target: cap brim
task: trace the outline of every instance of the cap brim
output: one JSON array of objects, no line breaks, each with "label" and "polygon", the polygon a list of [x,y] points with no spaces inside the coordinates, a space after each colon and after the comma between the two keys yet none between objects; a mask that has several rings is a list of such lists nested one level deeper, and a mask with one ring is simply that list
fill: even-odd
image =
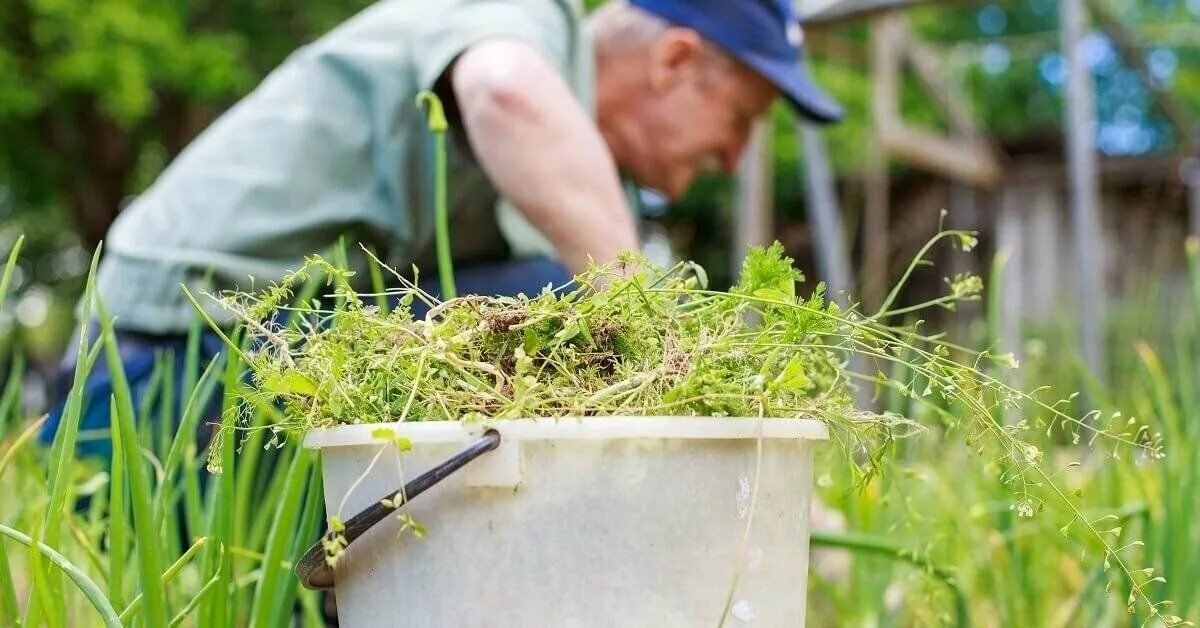
[{"label": "cap brim", "polygon": [[844,115],[842,107],[810,78],[800,66],[762,58],[751,53],[738,56],[742,62],[772,83],[800,115],[812,121],[823,124],[827,124],[840,121]]}]

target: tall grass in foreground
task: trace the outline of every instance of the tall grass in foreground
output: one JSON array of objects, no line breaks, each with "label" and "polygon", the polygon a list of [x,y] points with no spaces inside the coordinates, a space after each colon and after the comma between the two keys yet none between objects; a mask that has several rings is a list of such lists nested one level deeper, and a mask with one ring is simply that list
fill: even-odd
[{"label": "tall grass in foreground", "polygon": [[[139,408],[122,370],[111,320],[98,301],[99,335],[85,329],[79,340],[80,363],[57,436],[50,449],[39,446],[36,435],[44,419],[28,421],[21,416],[19,390],[23,367],[19,351],[4,361],[10,368],[0,399],[0,504],[0,626],[201,626],[207,627],[288,625],[323,626],[318,595],[300,589],[293,575],[291,562],[318,533],[322,516],[320,478],[311,453],[289,443],[265,449],[270,435],[255,429],[270,409],[232,411],[243,380],[239,365],[219,359],[205,365],[200,358],[200,327],[193,326],[184,355],[160,354]],[[91,401],[112,404],[112,429],[86,432],[79,429],[84,403],[81,384],[102,359],[114,377],[111,398]],[[225,440],[221,454],[223,474],[209,475],[197,435],[206,422],[235,421],[247,429],[243,441]],[[112,464],[75,457],[77,444],[99,438],[112,443]],[[218,389],[225,390],[220,412],[205,413]],[[16,255],[14,250],[0,284],[0,298],[6,289]],[[93,303],[90,283],[84,305]]]},{"label": "tall grass in foreground", "polygon": [[[818,479],[826,501],[848,530],[906,549],[907,562],[870,554],[818,549],[810,589],[810,616],[814,625],[955,625],[954,587],[967,597],[975,626],[1142,626],[1150,620],[1144,613],[1129,613],[1124,602],[1131,589],[1125,578],[1097,561],[1098,548],[1065,535],[1050,517],[1017,518],[1010,507],[1012,492],[1001,483],[1002,465],[978,466],[968,446],[950,429],[901,442],[899,470],[862,490],[852,488],[848,478],[827,475]],[[1055,434],[1036,441],[1065,485],[1080,495],[1080,509],[1111,522],[1123,555],[1166,579],[1150,589],[1156,597],[1175,602],[1169,612],[1194,620],[1200,615],[1200,419],[1200,259],[1194,239],[1188,243],[1191,291],[1181,303],[1157,293],[1157,282],[1146,282],[1143,290],[1115,308],[1109,332],[1111,363],[1107,386],[1100,386],[1087,375],[1069,340],[1074,336],[1069,325],[1040,331],[1027,340],[1020,373],[1026,386],[1049,385],[1058,390],[1083,390],[1105,417],[1119,410],[1164,433],[1167,457],[1152,464],[1137,457],[1116,458],[1101,450],[1081,455],[1081,447]],[[909,398],[884,394],[883,407],[923,422],[932,412]],[[953,588],[935,571],[944,568],[953,573]]]}]

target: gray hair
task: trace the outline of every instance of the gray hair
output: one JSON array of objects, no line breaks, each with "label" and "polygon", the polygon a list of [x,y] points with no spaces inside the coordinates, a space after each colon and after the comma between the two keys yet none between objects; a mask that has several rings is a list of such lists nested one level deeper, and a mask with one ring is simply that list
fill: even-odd
[{"label": "gray hair", "polygon": [[663,19],[631,5],[626,0],[610,0],[590,14],[586,20],[585,27],[597,50],[603,52],[617,52],[634,49],[649,45],[659,38],[671,25]]},{"label": "gray hair", "polygon": [[[597,51],[602,54],[626,52],[648,47],[672,27],[670,23],[659,17],[632,5],[626,0],[610,0],[588,15],[585,22],[585,28]],[[713,70],[724,70],[738,64],[717,46],[705,40],[706,68]]]}]

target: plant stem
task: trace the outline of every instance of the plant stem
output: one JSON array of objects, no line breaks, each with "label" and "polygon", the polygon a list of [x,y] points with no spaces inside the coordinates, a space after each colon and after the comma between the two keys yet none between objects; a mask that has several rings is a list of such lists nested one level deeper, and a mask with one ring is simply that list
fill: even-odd
[{"label": "plant stem", "polygon": [[858,553],[869,553],[912,564],[924,570],[940,580],[949,588],[954,598],[956,626],[965,627],[971,625],[965,595],[952,572],[945,568],[939,566],[909,550],[893,544],[882,538],[862,533],[837,533],[825,531],[811,531],[810,536],[810,545],[844,549]]},{"label": "plant stem", "polygon": [[75,565],[62,555],[49,546],[39,542],[34,544],[30,537],[6,525],[0,524],[0,534],[8,537],[25,546],[34,548],[41,554],[47,558],[74,582],[98,613],[106,627],[113,628],[121,628],[121,623],[117,613],[97,584]]},{"label": "plant stem", "polygon": [[445,136],[448,126],[440,100],[433,92],[426,90],[418,94],[417,99],[418,105],[426,105],[428,109],[428,126],[434,137],[435,183],[435,235],[439,277],[443,301],[457,298],[457,293],[454,278],[449,237],[447,196]]}]

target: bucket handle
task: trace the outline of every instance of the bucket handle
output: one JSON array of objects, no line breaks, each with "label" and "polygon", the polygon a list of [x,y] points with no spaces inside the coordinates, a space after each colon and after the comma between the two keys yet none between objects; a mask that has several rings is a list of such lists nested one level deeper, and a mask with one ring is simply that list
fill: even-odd
[{"label": "bucket handle", "polygon": [[[501,440],[500,432],[489,428],[482,437],[455,455],[405,484],[402,490],[395,491],[376,500],[369,506],[346,521],[341,536],[345,548],[389,514],[485,453],[498,447]],[[302,584],[308,589],[332,589],[334,585],[334,572],[328,561],[324,543],[320,541],[311,546],[298,562],[295,571]],[[330,540],[335,536],[331,530],[323,536],[322,541]],[[393,507],[383,506],[384,500],[390,500]]]}]

